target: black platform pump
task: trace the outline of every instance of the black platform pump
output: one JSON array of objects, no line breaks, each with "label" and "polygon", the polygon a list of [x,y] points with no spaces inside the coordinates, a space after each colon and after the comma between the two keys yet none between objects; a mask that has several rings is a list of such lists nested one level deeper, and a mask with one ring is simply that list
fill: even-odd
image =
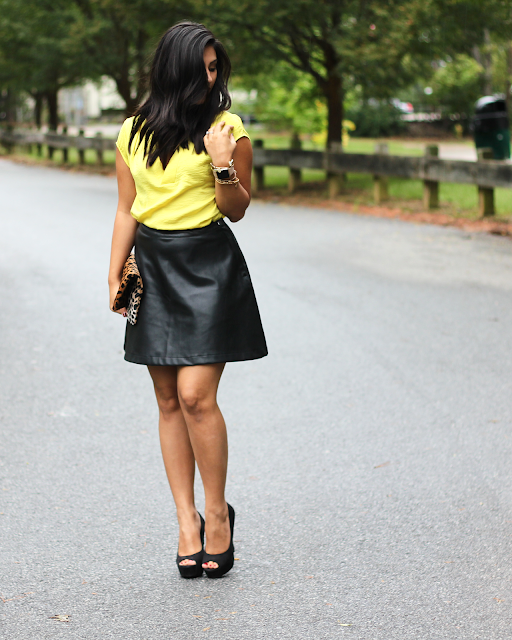
[{"label": "black platform pump", "polygon": [[[201,540],[202,549],[198,552],[192,555],[184,556],[177,555],[176,560],[179,572],[182,578],[196,578],[201,576],[203,572],[202,562],[203,564],[205,524],[204,518],[199,514],[201,522],[200,536]],[[179,565],[185,559],[197,562],[195,565]]]},{"label": "black platform pump", "polygon": [[230,546],[224,553],[218,554],[209,554],[205,552],[203,554],[203,563],[214,562],[218,564],[217,568],[207,569],[209,568],[203,568],[208,578],[219,578],[232,569],[234,562],[234,552],[233,537],[235,516],[235,512],[232,506],[228,504],[229,519],[231,535]]}]

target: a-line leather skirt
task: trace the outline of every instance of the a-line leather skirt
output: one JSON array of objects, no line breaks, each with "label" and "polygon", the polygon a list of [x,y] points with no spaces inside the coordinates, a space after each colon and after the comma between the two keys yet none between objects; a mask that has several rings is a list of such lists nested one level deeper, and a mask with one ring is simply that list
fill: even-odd
[{"label": "a-line leather skirt", "polygon": [[232,231],[222,219],[203,228],[172,231],[158,230],[139,224],[135,240],[135,257],[143,283],[143,294],[136,325],[127,324],[125,340],[125,360],[136,363],[150,365],[191,365],[256,359],[267,355],[267,348],[255,295],[245,260]]}]

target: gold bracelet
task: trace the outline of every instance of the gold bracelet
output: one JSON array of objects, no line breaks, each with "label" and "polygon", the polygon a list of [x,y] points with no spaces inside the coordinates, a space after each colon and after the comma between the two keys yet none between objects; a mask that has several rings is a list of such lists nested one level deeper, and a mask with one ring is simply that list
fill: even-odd
[{"label": "gold bracelet", "polygon": [[220,184],[235,185],[236,188],[238,188],[239,180],[239,178],[235,176],[235,178],[228,180],[224,180],[218,179],[215,175],[214,177],[216,182]]},{"label": "gold bracelet", "polygon": [[237,186],[238,188],[239,178],[237,177],[237,173],[235,169],[233,169],[234,175],[228,180],[224,180],[220,179],[215,171],[213,173],[215,181],[220,184],[234,184],[236,188]]}]

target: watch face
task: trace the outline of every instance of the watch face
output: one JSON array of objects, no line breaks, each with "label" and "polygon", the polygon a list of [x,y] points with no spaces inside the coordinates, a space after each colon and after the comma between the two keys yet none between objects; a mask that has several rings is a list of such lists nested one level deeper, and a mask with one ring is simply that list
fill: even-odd
[{"label": "watch face", "polygon": [[217,172],[217,175],[218,179],[223,180],[229,180],[230,178],[230,174],[228,169],[224,169],[221,171]]}]

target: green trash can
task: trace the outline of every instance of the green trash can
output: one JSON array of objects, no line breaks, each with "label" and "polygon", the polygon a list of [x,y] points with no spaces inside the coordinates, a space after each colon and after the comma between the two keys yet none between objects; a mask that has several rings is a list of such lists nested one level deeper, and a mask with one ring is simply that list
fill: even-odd
[{"label": "green trash can", "polygon": [[506,102],[504,96],[500,95],[495,96],[486,96],[479,99],[475,105],[475,114],[472,121],[472,128],[476,148],[493,148],[494,159],[499,160],[510,159],[510,138],[509,121]]}]

